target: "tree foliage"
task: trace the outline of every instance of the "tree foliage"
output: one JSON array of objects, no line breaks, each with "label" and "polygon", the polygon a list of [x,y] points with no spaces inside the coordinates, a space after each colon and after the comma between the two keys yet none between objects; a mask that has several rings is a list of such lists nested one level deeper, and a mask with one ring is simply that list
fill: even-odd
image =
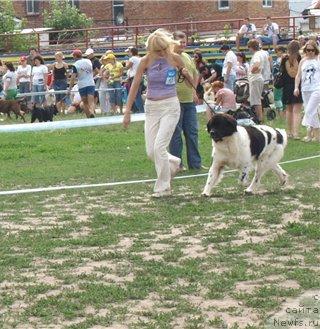
[{"label": "tree foliage", "polygon": [[73,29],[79,29],[86,28],[92,26],[93,20],[89,18],[76,7],[71,5],[68,0],[52,0],[50,3],[50,10],[44,10],[44,27],[50,27],[56,30]]},{"label": "tree foliage", "polygon": [[13,32],[15,28],[14,14],[13,1],[9,0],[0,0],[0,33],[11,32]]}]

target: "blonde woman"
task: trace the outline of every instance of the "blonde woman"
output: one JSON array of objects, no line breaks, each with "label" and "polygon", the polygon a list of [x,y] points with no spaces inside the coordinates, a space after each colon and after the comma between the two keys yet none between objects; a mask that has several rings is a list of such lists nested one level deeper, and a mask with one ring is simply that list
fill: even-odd
[{"label": "blonde woman", "polygon": [[[59,51],[55,53],[55,58],[56,62],[52,65],[52,70],[53,76],[52,87],[55,91],[66,90],[67,90],[68,86],[67,78],[68,70],[68,65],[67,63],[63,61],[64,57],[63,53]],[[66,101],[65,103],[66,94],[57,94],[55,95],[56,99],[56,102],[57,108],[59,112],[62,112],[65,107]]]},{"label": "blonde woman", "polygon": [[304,107],[304,116],[302,121],[302,125],[307,127],[307,135],[303,141],[310,142],[313,137],[316,141],[320,141],[320,124],[318,111],[318,107],[320,103],[320,66],[319,49],[316,42],[310,39],[306,44],[303,50],[305,55],[299,65],[298,72],[295,79],[295,84],[294,95],[299,97],[300,93],[299,86],[301,82],[301,90]]},{"label": "blonde woman", "polygon": [[192,77],[190,76],[185,68],[181,57],[173,52],[173,46],[179,42],[174,40],[166,31],[161,30],[157,30],[149,35],[146,43],[147,53],[141,60],[136,73],[130,90],[123,121],[124,127],[128,127],[130,123],[130,113],[144,73],[146,71],[147,81],[147,91],[145,107],[146,118],[145,121],[145,138],[147,155],[155,163],[155,167],[157,174],[157,179],[154,188],[154,193],[152,196],[157,198],[171,195],[171,180],[180,168],[181,159],[170,154],[167,150],[180,116],[180,105],[176,89],[176,78],[179,71],[187,80],[192,81]]}]

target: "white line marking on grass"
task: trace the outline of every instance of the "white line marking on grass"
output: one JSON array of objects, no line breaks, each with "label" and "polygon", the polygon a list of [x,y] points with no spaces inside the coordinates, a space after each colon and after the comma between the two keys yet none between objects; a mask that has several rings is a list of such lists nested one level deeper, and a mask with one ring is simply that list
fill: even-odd
[{"label": "white line marking on grass", "polygon": [[[16,190],[0,191],[0,195],[11,195],[22,194],[42,192],[55,191],[65,190],[78,189],[86,188],[105,187],[110,187],[124,185],[128,185],[146,183],[155,182],[157,179],[147,179],[143,180],[124,181],[104,183],[90,184],[72,185],[45,187]],[[312,159],[319,158],[320,155],[317,155],[308,157],[285,161],[279,164],[286,164],[304,161]],[[207,172],[203,174],[199,174],[179,176],[174,179],[184,179],[207,176]],[[238,170],[228,170],[223,173],[230,173],[235,172]]]}]

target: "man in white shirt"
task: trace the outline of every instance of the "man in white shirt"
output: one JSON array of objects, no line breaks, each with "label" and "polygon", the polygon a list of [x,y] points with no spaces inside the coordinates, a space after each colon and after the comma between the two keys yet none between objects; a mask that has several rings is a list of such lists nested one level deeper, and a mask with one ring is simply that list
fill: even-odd
[{"label": "man in white shirt", "polygon": [[[125,51],[129,54],[130,58],[126,63],[127,73],[128,78],[129,90],[130,90],[131,85],[141,60],[141,57],[138,56],[138,49],[134,47],[130,47]],[[135,113],[143,113],[144,111],[144,107],[142,98],[141,93],[142,95],[142,85],[140,84],[139,90],[138,90],[132,111]]]},{"label": "man in white shirt", "polygon": [[257,116],[259,121],[262,122],[263,118],[262,104],[261,99],[264,86],[264,79],[262,74],[265,60],[265,55],[261,51],[259,42],[256,40],[252,40],[248,42],[248,47],[249,51],[253,54],[250,62],[248,78],[249,84],[249,101],[251,106],[254,106],[255,112]]},{"label": "man in white shirt", "polygon": [[273,50],[276,47],[279,40],[279,27],[277,23],[273,22],[272,21],[270,16],[269,15],[266,19],[266,23],[263,27],[263,34],[265,35],[260,36],[257,38],[262,44],[273,45]]},{"label": "man in white shirt", "polygon": [[223,64],[222,75],[224,79],[224,86],[232,91],[234,91],[234,86],[236,78],[237,61],[237,57],[235,53],[231,50],[229,45],[224,45],[219,49],[225,54],[225,58]]},{"label": "man in white shirt", "polygon": [[252,23],[251,23],[249,18],[246,18],[242,21],[244,21],[244,23],[241,27],[239,31],[236,36],[236,43],[237,51],[240,51],[240,43],[247,45],[245,44],[247,44],[249,40],[254,39],[256,34],[256,26]]},{"label": "man in white shirt", "polygon": [[262,62],[262,76],[266,85],[267,85],[272,78],[272,66],[273,68],[272,58],[269,54],[269,52],[260,48],[260,54]]}]

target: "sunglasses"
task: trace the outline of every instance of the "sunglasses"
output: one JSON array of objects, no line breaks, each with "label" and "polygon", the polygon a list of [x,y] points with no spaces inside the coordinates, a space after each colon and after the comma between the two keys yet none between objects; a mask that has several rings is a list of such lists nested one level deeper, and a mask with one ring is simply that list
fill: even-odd
[{"label": "sunglasses", "polygon": [[307,48],[306,47],[306,52],[315,52],[315,49],[311,48],[313,49]]}]

